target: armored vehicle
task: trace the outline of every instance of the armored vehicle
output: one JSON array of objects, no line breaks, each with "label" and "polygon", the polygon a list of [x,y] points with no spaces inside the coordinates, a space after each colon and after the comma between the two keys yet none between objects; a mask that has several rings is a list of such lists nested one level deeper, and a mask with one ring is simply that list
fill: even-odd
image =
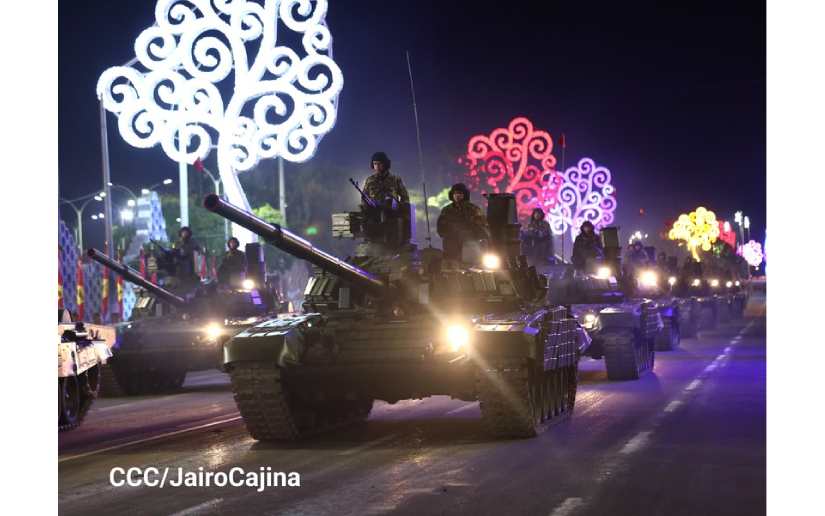
[{"label": "armored vehicle", "polygon": [[[257,288],[264,269],[250,266],[247,270],[252,272],[247,279],[245,286],[224,285],[211,282],[199,284],[193,291],[176,294],[145,279],[135,270],[110,258],[98,250],[89,248],[88,256],[143,289],[133,311],[132,320],[116,325],[115,358],[110,362],[111,371],[119,387],[127,395],[151,394],[181,389],[188,371],[220,368],[222,361],[221,343],[232,335],[272,315],[272,300],[265,290]],[[262,251],[259,246],[247,249],[247,256],[255,257],[254,250]]]},{"label": "armored vehicle", "polygon": [[674,275],[668,274],[669,270],[666,264],[655,263],[655,247],[645,247],[650,259],[649,265],[637,269],[631,272],[632,277],[628,287],[632,297],[651,299],[655,300],[658,306],[663,325],[662,331],[658,334],[655,340],[655,348],[659,351],[668,351],[678,348],[682,336],[691,337],[696,336],[701,314],[700,306],[696,299],[679,297],[675,293],[675,288],[678,278]]},{"label": "armored vehicle", "polygon": [[677,297],[690,300],[697,305],[699,314],[697,328],[711,330],[715,328],[719,322],[725,322],[729,317],[729,301],[725,286],[719,278],[706,273],[702,263],[695,261],[688,260],[684,265],[679,275],[675,278],[672,293]]},{"label": "armored vehicle", "polygon": [[82,322],[73,323],[67,310],[59,310],[58,321],[59,342],[58,347],[58,404],[59,410],[58,427],[59,431],[71,430],[81,423],[98,394],[102,367],[112,355],[107,343],[92,331],[88,331]]},{"label": "armored vehicle", "polygon": [[319,249],[281,226],[269,224],[211,194],[203,201],[206,208],[252,231],[273,246],[315,265],[315,272],[306,285],[303,313],[277,317],[241,332],[224,344],[224,368],[230,373],[235,399],[250,434],[257,440],[294,440],[338,426],[366,419],[376,398],[390,402],[441,394],[468,401],[479,400],[483,422],[493,435],[505,437],[530,437],[573,410],[576,389],[579,336],[576,321],[567,317],[564,308],[545,304],[546,285],[518,253],[519,245],[514,195],[493,193],[488,199],[487,219],[492,237],[480,266],[469,266],[442,259],[442,251],[430,248],[420,252],[411,240],[412,206],[393,199],[365,200],[360,212],[333,215],[334,232],[342,237],[365,238],[352,257],[344,260]]},{"label": "armored vehicle", "polygon": [[604,258],[588,264],[585,271],[575,270],[571,265],[561,266],[563,270],[550,281],[548,298],[551,304],[562,304],[567,306],[571,315],[576,318],[593,341],[583,354],[595,359],[604,359],[608,380],[630,380],[637,379],[646,372],[653,369],[655,361],[655,342],[663,328],[659,305],[652,299],[634,297],[635,279],[622,272],[618,228],[608,227],[602,229],[601,234],[604,251]]}]

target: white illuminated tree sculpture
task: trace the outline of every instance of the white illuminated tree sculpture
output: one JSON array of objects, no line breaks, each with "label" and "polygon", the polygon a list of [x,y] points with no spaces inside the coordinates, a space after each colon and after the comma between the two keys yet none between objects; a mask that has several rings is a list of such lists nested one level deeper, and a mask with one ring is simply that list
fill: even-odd
[{"label": "white illuminated tree sculpture", "polygon": [[558,187],[556,203],[546,216],[555,235],[564,235],[570,228],[574,240],[583,222],[590,221],[597,230],[612,223],[614,219],[614,214],[617,204],[614,187],[611,182],[611,173],[605,166],[598,166],[591,158],[582,158],[577,165],[569,168],[562,175],[562,183]]},{"label": "white illuminated tree sculpture", "polygon": [[[331,57],[332,37],[325,21],[328,0],[158,0],[155,9],[155,25],[144,30],[135,40],[136,66],[109,67],[99,78],[97,92],[106,109],[118,115],[119,132],[128,143],[138,148],[148,148],[159,144],[172,160],[191,164],[197,159],[205,160],[214,145],[217,151],[218,168],[228,201],[246,209],[250,208],[237,174],[251,169],[262,159],[279,157],[294,162],[304,162],[313,156],[322,137],[331,130],[336,120],[337,99],[343,85],[343,74]],[[279,43],[284,35],[300,41],[300,52]],[[233,225],[233,232],[243,243],[254,240],[253,235]]]}]

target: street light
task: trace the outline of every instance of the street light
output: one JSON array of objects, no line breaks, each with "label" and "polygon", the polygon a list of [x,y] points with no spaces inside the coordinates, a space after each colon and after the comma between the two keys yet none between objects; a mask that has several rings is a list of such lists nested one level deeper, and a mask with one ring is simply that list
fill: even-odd
[{"label": "street light", "polygon": [[750,221],[748,216],[745,216],[744,219],[744,227],[747,233],[747,237],[749,240],[750,232],[749,233],[750,226]]},{"label": "street light", "polygon": [[[83,237],[82,214],[87,205],[92,201],[103,201],[98,195],[90,196],[93,194],[86,194],[88,195],[77,199],[70,200],[59,198],[60,204],[66,204],[72,207],[76,213],[77,221],[77,241],[79,249],[83,250]],[[75,202],[85,199],[85,201],[78,207]]]}]

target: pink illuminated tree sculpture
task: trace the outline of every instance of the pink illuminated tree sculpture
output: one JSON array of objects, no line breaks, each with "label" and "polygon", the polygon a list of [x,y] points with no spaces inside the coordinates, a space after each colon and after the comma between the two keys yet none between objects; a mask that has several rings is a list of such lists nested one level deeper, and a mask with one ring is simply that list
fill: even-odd
[{"label": "pink illuminated tree sculpture", "polygon": [[465,175],[468,186],[472,191],[496,193],[513,193],[516,198],[519,217],[528,218],[533,208],[540,207],[547,211],[555,205],[556,193],[561,182],[558,172],[554,170],[556,159],[552,154],[553,140],[548,132],[535,129],[532,123],[525,117],[516,117],[509,123],[508,127],[495,129],[488,135],[478,135],[471,137],[468,143],[466,155],[458,161],[468,169]]},{"label": "pink illuminated tree sculpture", "polygon": [[561,183],[556,192],[557,200],[549,211],[548,220],[554,233],[562,235],[570,228],[573,239],[577,235],[580,225],[585,221],[590,221],[598,229],[612,223],[614,219],[614,214],[617,204],[614,187],[611,182],[612,178],[610,171],[605,167],[596,165],[591,158],[582,158],[577,165],[569,168],[560,176]]}]

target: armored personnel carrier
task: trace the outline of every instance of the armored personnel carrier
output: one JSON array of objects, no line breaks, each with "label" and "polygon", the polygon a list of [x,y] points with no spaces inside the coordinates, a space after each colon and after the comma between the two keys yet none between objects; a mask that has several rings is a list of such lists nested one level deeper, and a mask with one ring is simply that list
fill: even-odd
[{"label": "armored personnel carrier", "polygon": [[58,431],[70,430],[79,426],[98,394],[102,367],[112,355],[107,343],[92,331],[88,331],[82,322],[74,323],[66,310],[59,310],[58,321],[58,332],[59,336],[58,351],[58,404],[59,410]]},{"label": "armored personnel carrier", "polygon": [[479,400],[483,422],[493,435],[505,437],[529,437],[573,411],[577,383],[578,337],[576,321],[567,317],[565,308],[545,304],[546,285],[519,253],[515,198],[512,194],[493,194],[488,197],[487,221],[492,235],[481,266],[469,266],[444,260],[439,249],[418,250],[411,240],[412,206],[393,199],[365,201],[360,212],[333,215],[334,231],[341,237],[365,238],[352,257],[343,260],[322,250],[284,228],[267,223],[211,194],[203,201],[206,208],[254,232],[271,245],[315,265],[315,270],[306,287],[303,313],[275,318],[239,333],[224,344],[224,369],[230,373],[235,399],[250,435],[259,440],[293,440],[367,418],[375,398],[390,402],[441,394],[468,401]]},{"label": "armored personnel carrier", "polygon": [[548,297],[551,304],[562,304],[567,306],[571,314],[587,332],[592,341],[584,354],[595,359],[604,359],[608,380],[634,380],[653,369],[655,361],[655,342],[663,328],[659,305],[653,299],[633,297],[634,279],[622,274],[618,228],[608,227],[602,229],[601,234],[605,258],[588,264],[585,271],[575,271],[572,265],[564,266],[567,270],[555,276],[549,285]]},{"label": "armored personnel carrier", "polygon": [[[110,362],[111,371],[119,387],[126,395],[139,395],[173,391],[181,388],[188,371],[220,368],[222,361],[221,343],[234,334],[272,315],[273,301],[266,291],[256,287],[263,276],[263,267],[254,268],[258,261],[251,261],[245,286],[223,285],[215,283],[203,283],[191,292],[176,294],[145,279],[135,270],[110,258],[96,249],[88,249],[88,256],[143,289],[137,301],[130,321],[116,325],[116,358]],[[247,256],[254,260],[255,250],[262,251],[259,245],[247,249]]]}]

